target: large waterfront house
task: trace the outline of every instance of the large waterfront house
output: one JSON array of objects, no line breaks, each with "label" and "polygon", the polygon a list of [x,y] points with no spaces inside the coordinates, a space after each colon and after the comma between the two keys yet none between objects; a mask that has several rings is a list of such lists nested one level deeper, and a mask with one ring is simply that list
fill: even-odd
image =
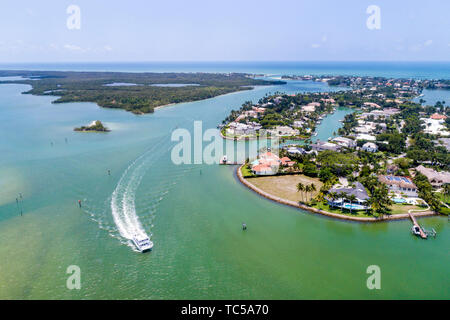
[{"label": "large waterfront house", "polygon": [[378,151],[378,147],[375,143],[371,142],[369,142],[365,143],[362,147],[362,151],[363,150],[367,152],[376,152]]},{"label": "large waterfront house", "polygon": [[429,118],[421,118],[421,119],[425,124],[424,132],[426,133],[433,134],[437,135],[438,134],[442,136],[446,136],[450,135],[450,134],[445,125],[445,116],[442,116],[438,114],[434,114]]},{"label": "large waterfront house", "polygon": [[357,145],[355,140],[349,138],[341,137],[336,137],[331,140],[331,141],[341,146],[348,148],[355,148]]},{"label": "large waterfront house", "polygon": [[261,125],[253,122],[247,124],[236,122],[231,122],[228,126],[226,130],[226,134],[229,135],[252,135],[256,134],[257,131],[261,129]]},{"label": "large waterfront house", "polygon": [[[340,195],[344,194],[348,197],[354,196],[356,200],[351,201],[352,209],[368,209],[367,204],[367,200],[370,198],[366,190],[363,185],[359,182],[355,182],[350,185],[335,184],[328,192],[326,199],[329,205],[333,207],[346,208],[350,205],[350,201]],[[333,194],[337,195],[337,198],[333,198]]]},{"label": "large waterfront house", "polygon": [[282,162],[277,155],[276,155],[271,152],[268,152],[261,154],[258,159],[254,160],[251,164],[251,170],[253,174],[258,175],[274,175],[277,173]]},{"label": "large waterfront house", "polygon": [[400,110],[396,108],[385,108],[387,109],[379,110],[375,110],[368,113],[362,113],[360,116],[360,118],[364,119],[371,118],[377,119],[382,117],[385,118],[389,118],[394,115],[400,113]]},{"label": "large waterfront house", "polygon": [[414,197],[418,197],[418,191],[416,186],[409,177],[402,176],[384,175],[380,175],[378,178],[380,182],[386,185],[391,193],[394,193],[400,196]]},{"label": "large waterfront house", "polygon": [[313,150],[317,152],[328,150],[334,151],[338,151],[342,148],[341,146],[334,143],[326,142],[318,140],[317,140],[315,144],[311,144],[312,151]]},{"label": "large waterfront house", "polygon": [[295,136],[299,134],[299,130],[291,128],[292,127],[286,126],[277,126],[274,128],[266,131],[269,133],[274,136],[280,136],[278,137],[287,136]]},{"label": "large waterfront house", "polygon": [[427,168],[421,165],[417,166],[415,170],[426,176],[429,181],[433,187],[440,187],[444,184],[450,183],[450,172],[445,171],[441,172],[438,172],[430,168]]},{"label": "large waterfront house", "polygon": [[291,155],[304,155],[308,153],[304,148],[298,147],[288,147],[287,152],[288,153]]},{"label": "large waterfront house", "polygon": [[358,134],[355,136],[356,140],[361,140],[372,141],[376,141],[376,137],[374,135],[366,134]]}]

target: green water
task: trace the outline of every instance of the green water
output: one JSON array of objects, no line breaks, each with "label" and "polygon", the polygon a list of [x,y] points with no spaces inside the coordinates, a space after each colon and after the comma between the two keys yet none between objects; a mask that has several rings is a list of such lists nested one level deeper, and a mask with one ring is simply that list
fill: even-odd
[{"label": "green water", "polygon": [[[214,128],[233,109],[237,109],[246,99],[256,101],[268,92],[283,91],[290,93],[307,90],[320,91],[327,90],[326,85],[292,82],[281,87],[263,87],[199,102],[182,104],[162,109],[151,115],[137,116],[123,111],[102,109],[91,103],[51,104],[51,98],[21,95],[28,87],[20,85],[0,85],[0,298],[7,299],[178,299],[223,298],[246,299],[294,299],[449,298],[449,232],[447,219],[439,217],[420,220],[427,227],[434,227],[438,233],[437,238],[424,241],[411,236],[409,221],[374,224],[361,224],[332,220],[271,202],[246,189],[235,180],[234,167],[211,165],[173,165],[170,159],[170,132],[177,127],[192,130],[194,120],[203,120],[203,128]],[[120,233],[112,215],[111,202],[113,193],[119,184],[129,187],[128,196],[135,197],[136,213],[143,228],[152,236],[155,246],[150,254],[137,254]],[[73,127],[101,119],[113,131],[106,134],[72,132]],[[78,265],[81,269],[81,290],[66,289],[66,270],[69,265]],[[366,286],[368,265],[378,265],[381,269],[381,290],[368,290]],[[334,125],[325,119],[318,135],[331,133],[341,124],[333,118]],[[242,233],[241,224],[245,220],[249,229]],[[78,208],[77,199],[83,200],[83,209]],[[20,192],[23,196],[17,207],[16,199]],[[340,110],[342,118],[348,110]]]}]

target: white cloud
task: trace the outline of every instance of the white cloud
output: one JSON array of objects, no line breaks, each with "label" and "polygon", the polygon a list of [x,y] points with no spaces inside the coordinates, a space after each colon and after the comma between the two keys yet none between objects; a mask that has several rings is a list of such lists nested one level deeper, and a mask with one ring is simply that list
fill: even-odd
[{"label": "white cloud", "polygon": [[426,42],[425,40],[424,46],[430,46],[433,42],[433,40],[427,40]]},{"label": "white cloud", "polygon": [[320,46],[320,44],[315,43],[310,46],[313,48],[319,48]]},{"label": "white cloud", "polygon": [[66,50],[73,51],[85,51],[82,48],[76,45],[69,44],[65,44],[64,47]]}]

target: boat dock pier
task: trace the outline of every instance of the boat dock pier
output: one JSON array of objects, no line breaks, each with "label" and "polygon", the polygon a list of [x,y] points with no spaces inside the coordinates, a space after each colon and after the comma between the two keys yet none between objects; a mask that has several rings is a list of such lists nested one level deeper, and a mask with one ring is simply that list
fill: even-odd
[{"label": "boat dock pier", "polygon": [[428,233],[429,233],[433,236],[437,235],[436,234],[436,233],[434,230],[434,228],[432,231],[428,232],[420,226],[413,214],[410,212],[409,211],[409,216],[411,219],[414,225],[413,227],[417,227],[419,231],[421,239],[427,239],[428,237]]},{"label": "boat dock pier", "polygon": [[234,161],[236,162],[226,161],[227,162],[220,161],[220,163],[218,164],[223,165],[242,165],[243,163],[244,162],[240,162]]},{"label": "boat dock pier", "polygon": [[244,164],[244,162],[236,161],[230,161],[225,154],[220,161],[219,164],[222,165],[240,165]]}]

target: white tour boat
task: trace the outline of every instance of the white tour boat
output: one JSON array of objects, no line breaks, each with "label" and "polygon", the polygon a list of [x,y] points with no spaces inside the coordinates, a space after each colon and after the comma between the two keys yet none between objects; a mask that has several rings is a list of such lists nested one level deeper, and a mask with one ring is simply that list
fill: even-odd
[{"label": "white tour boat", "polygon": [[132,239],[133,242],[137,249],[141,252],[145,252],[150,251],[153,247],[153,243],[149,238],[148,236],[144,234],[138,235],[136,234]]}]

